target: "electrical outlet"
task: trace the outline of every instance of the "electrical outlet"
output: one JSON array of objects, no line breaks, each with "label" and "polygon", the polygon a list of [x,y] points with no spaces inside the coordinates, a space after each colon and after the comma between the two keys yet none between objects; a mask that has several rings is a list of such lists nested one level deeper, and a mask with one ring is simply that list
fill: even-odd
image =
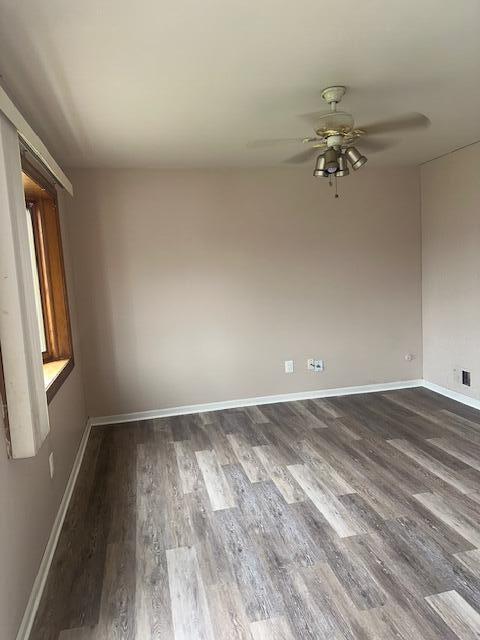
[{"label": "electrical outlet", "polygon": [[285,373],[294,373],[294,361],[292,360],[285,360],[284,364],[285,368]]},{"label": "electrical outlet", "polygon": [[320,359],[313,359],[313,358],[307,360],[307,370],[311,371],[318,372],[324,371],[324,361]]},{"label": "electrical outlet", "polygon": [[54,474],[54,455],[53,451],[52,451],[49,456],[49,465],[50,475],[53,480]]}]

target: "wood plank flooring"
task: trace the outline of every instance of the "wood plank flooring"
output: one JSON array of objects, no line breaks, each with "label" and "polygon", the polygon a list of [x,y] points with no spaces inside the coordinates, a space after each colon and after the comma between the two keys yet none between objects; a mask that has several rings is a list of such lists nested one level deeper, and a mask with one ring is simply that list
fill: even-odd
[{"label": "wood plank flooring", "polygon": [[30,640],[423,640],[471,640],[480,637],[480,413],[423,389],[399,391],[268,405],[93,428]]}]

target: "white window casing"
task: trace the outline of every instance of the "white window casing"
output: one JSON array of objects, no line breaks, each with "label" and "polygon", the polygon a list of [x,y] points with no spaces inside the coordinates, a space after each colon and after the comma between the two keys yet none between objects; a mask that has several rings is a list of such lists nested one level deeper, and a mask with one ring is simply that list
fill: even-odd
[{"label": "white window casing", "polygon": [[2,353],[12,452],[14,459],[35,456],[49,432],[48,409],[44,383],[40,340],[35,305],[34,282],[29,249],[18,130],[4,114],[0,111],[0,341]]}]

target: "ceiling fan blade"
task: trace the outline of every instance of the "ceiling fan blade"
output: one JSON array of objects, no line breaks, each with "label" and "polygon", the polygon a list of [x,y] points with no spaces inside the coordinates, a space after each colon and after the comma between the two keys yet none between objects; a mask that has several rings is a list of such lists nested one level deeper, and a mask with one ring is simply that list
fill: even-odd
[{"label": "ceiling fan blade", "polygon": [[302,152],[291,157],[284,161],[285,163],[292,164],[300,164],[306,162],[314,157],[318,153],[319,149],[314,147],[311,147]]},{"label": "ceiling fan blade", "polygon": [[305,137],[301,137],[299,138],[291,138],[269,139],[263,139],[251,141],[247,143],[247,148],[259,148],[275,146],[284,144],[297,143],[302,143]]},{"label": "ceiling fan blade", "polygon": [[397,131],[418,129],[428,127],[431,123],[428,117],[420,113],[409,113],[399,117],[374,123],[364,126],[357,127],[363,130],[368,134],[373,135],[387,133]]},{"label": "ceiling fan blade", "polygon": [[[392,139],[387,139],[383,140],[377,139],[377,140],[370,138],[366,136],[362,136],[362,137],[358,139],[358,145],[362,151],[363,150],[373,153],[383,151],[388,149],[395,145],[397,141]],[[353,144],[355,147],[356,143],[354,140]]]}]

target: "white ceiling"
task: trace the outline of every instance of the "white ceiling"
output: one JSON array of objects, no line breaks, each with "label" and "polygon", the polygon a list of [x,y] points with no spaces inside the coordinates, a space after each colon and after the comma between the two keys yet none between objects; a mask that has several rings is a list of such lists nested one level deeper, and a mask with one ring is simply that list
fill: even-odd
[{"label": "white ceiling", "polygon": [[276,165],[303,148],[291,145],[265,149],[247,149],[246,142],[259,138],[294,137],[312,133],[298,115],[321,109],[320,89],[330,84],[345,84],[350,88],[341,107],[354,113],[357,125],[414,111],[425,113],[432,121],[430,129],[393,136],[397,143],[393,148],[370,157],[371,164],[417,164],[480,138],[480,2],[476,0],[363,0],[282,0],[0,0],[0,71],[6,89],[55,156],[65,167],[142,167],[245,166]]}]

